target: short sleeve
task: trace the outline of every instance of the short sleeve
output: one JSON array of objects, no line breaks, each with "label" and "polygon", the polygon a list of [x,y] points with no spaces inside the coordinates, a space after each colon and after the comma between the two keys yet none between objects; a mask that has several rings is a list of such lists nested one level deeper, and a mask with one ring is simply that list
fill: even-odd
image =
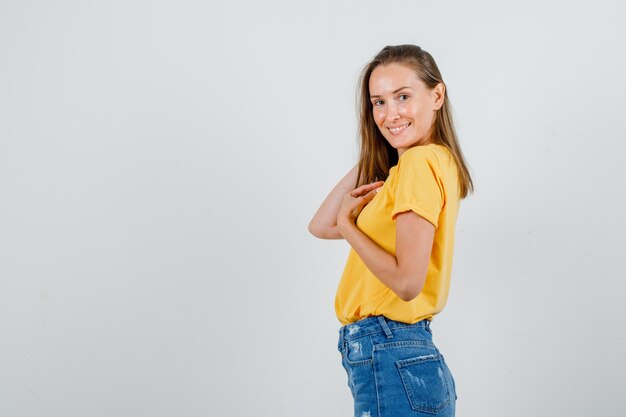
[{"label": "short sleeve", "polygon": [[439,216],[443,207],[444,199],[444,191],[441,183],[439,162],[434,154],[430,150],[408,149],[401,157],[397,166],[394,194],[394,204],[392,212],[392,220],[396,221],[396,215],[402,212],[411,210],[426,219],[437,228]]}]

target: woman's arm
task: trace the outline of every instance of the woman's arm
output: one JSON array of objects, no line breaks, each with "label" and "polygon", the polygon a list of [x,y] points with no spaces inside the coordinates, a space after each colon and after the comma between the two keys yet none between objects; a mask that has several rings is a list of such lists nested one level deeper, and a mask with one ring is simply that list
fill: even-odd
[{"label": "woman's arm", "polygon": [[355,186],[357,179],[358,163],[349,171],[331,191],[315,214],[309,224],[308,229],[311,234],[321,239],[343,239],[343,237],[337,230],[337,216],[345,194],[353,190]]},{"label": "woman's arm", "polygon": [[435,229],[434,225],[413,211],[407,211],[398,214],[396,218],[396,255],[391,254],[382,248],[356,227],[353,219],[346,215],[340,215],[338,221],[338,230],[349,243],[371,272],[400,298],[407,302],[412,300],[419,295],[424,285],[434,239]]}]

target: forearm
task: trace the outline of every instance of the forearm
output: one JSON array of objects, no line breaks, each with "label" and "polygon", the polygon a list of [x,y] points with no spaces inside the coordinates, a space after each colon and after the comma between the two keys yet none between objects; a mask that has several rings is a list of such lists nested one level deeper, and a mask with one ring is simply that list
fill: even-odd
[{"label": "forearm", "polygon": [[351,246],[363,261],[369,270],[384,284],[402,299],[406,299],[406,281],[401,273],[396,257],[383,249],[366,235],[350,220],[343,220],[338,223],[337,227],[338,231]]},{"label": "forearm", "polygon": [[338,182],[325,199],[313,217],[309,224],[309,231],[317,237],[328,239],[342,239],[341,235],[337,230],[337,216],[345,194],[353,190],[357,181],[358,163]]}]

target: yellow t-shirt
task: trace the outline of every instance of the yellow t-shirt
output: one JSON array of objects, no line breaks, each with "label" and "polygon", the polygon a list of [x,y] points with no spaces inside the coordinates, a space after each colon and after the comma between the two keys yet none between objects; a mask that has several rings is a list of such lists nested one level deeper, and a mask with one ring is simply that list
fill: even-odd
[{"label": "yellow t-shirt", "polygon": [[454,159],[447,147],[437,144],[411,147],[402,154],[397,165],[391,168],[387,179],[377,194],[363,209],[357,219],[356,224],[361,231],[385,250],[395,256],[396,234],[395,214],[411,210],[432,223],[436,229],[424,287],[416,298],[408,302],[402,300],[370,271],[355,251],[351,247],[335,298],[335,312],[342,326],[370,316],[383,315],[392,320],[413,324],[423,319],[432,320],[433,316],[442,310],[447,300],[452,267],[456,220],[460,203],[457,169]]}]

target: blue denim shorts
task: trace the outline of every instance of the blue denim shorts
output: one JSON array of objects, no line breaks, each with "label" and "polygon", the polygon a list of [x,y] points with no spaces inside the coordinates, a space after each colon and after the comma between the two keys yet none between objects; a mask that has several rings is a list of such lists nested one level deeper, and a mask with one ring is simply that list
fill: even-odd
[{"label": "blue denim shorts", "polygon": [[409,324],[395,321],[382,316],[372,316],[341,327],[339,331],[338,349],[342,357],[342,364],[347,373],[349,386],[354,402],[354,417],[410,417],[454,416],[457,396],[454,379],[442,355],[433,342],[429,320],[423,320],[414,324]]}]

